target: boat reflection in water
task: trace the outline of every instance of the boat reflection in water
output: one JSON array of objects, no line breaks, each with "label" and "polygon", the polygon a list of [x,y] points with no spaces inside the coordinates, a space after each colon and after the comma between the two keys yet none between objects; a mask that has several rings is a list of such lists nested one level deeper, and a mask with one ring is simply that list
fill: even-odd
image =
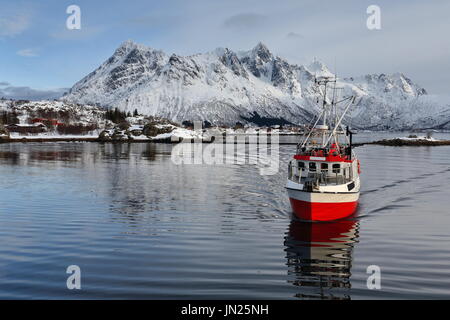
[{"label": "boat reflection in water", "polygon": [[299,288],[298,292],[295,296],[299,298],[324,299],[350,299],[352,255],[353,248],[358,239],[358,220],[343,220],[332,222],[313,223],[292,220],[285,238],[286,254],[288,270],[288,281]]}]

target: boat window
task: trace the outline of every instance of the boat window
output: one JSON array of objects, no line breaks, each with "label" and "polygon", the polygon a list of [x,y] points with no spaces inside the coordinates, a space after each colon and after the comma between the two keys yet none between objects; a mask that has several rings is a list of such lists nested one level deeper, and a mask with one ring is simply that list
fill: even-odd
[{"label": "boat window", "polygon": [[301,169],[305,168],[305,163],[301,161],[298,161],[298,168],[302,168]]},{"label": "boat window", "polygon": [[322,163],[321,166],[322,171],[324,171],[328,170],[328,163]]},{"label": "boat window", "polygon": [[333,173],[339,173],[340,171],[340,164],[333,164],[332,169],[333,167]]},{"label": "boat window", "polygon": [[309,170],[312,171],[316,171],[316,163],[312,162],[310,162],[309,165]]}]

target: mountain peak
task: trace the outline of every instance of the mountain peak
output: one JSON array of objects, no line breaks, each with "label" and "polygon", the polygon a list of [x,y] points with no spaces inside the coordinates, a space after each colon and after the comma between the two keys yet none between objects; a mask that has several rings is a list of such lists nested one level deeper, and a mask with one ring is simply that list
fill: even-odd
[{"label": "mountain peak", "polygon": [[119,48],[124,47],[122,48],[135,46],[138,44],[136,43],[132,40],[130,39],[128,39],[121,43],[120,47],[119,45]]},{"label": "mountain peak", "polygon": [[136,43],[132,40],[129,39],[121,43],[117,49],[116,48],[116,52],[121,51],[119,52],[129,51],[137,47],[137,43]]},{"label": "mountain peak", "polygon": [[260,40],[254,48],[254,50],[260,50],[260,49],[269,51],[267,46],[261,41]]},{"label": "mountain peak", "polygon": [[116,55],[123,55],[128,53],[135,49],[141,50],[144,51],[149,51],[153,50],[153,49],[144,45],[137,43],[130,39],[125,41],[116,49],[115,54]]},{"label": "mountain peak", "polygon": [[324,63],[316,59],[315,59],[307,66],[307,70],[312,74],[318,77],[333,77],[334,75],[328,68]]},{"label": "mountain peak", "polygon": [[272,53],[270,51],[266,45],[261,42],[257,42],[259,43],[252,49],[252,53],[255,57],[259,57],[262,61],[266,62],[270,61],[273,57]]}]

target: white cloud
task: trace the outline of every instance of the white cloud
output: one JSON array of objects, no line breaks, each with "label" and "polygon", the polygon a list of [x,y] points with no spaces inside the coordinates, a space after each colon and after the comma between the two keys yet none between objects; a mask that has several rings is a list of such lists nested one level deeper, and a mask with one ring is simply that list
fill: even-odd
[{"label": "white cloud", "polygon": [[80,29],[76,29],[72,30],[66,29],[68,28],[60,29],[50,34],[51,37],[60,40],[79,40],[92,39],[106,31],[107,28],[104,26],[89,26],[85,25]]},{"label": "white cloud", "polygon": [[287,34],[287,38],[294,39],[301,39],[305,37],[301,34],[296,32],[290,32]]},{"label": "white cloud", "polygon": [[37,50],[36,49],[26,48],[28,49],[24,49],[17,51],[17,54],[24,57],[34,57],[38,56]]},{"label": "white cloud", "polygon": [[[35,89],[25,86],[8,86],[0,89],[0,96],[9,99],[13,99],[36,100],[49,100],[56,99],[62,96],[64,92],[68,91],[68,88],[46,89],[48,90]],[[6,84],[8,82],[1,82]]]},{"label": "white cloud", "polygon": [[24,32],[30,25],[30,14],[18,14],[10,16],[7,16],[6,13],[0,13],[0,37],[14,37]]},{"label": "white cloud", "polygon": [[234,15],[228,18],[224,21],[224,26],[230,28],[237,28],[235,29],[244,28],[251,28],[255,27],[256,28],[261,26],[266,22],[267,18],[265,15],[263,15],[252,13],[244,13],[240,14]]}]

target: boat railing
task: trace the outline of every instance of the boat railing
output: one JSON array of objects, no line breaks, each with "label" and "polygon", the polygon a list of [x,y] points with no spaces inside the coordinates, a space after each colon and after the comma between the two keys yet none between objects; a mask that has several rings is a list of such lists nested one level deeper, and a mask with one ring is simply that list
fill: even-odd
[{"label": "boat railing", "polygon": [[294,182],[299,183],[305,183],[308,181],[310,181],[317,186],[346,184],[352,181],[352,167],[347,167],[331,172],[327,169],[320,169],[310,170],[306,168],[298,166],[296,161],[290,161],[288,167],[288,179]]},{"label": "boat railing", "polygon": [[294,161],[290,161],[289,163],[288,170],[288,179],[295,182],[300,183],[301,178],[303,170],[303,168],[300,168],[296,163],[298,162]]},{"label": "boat railing", "polygon": [[335,156],[339,156],[343,158],[343,159],[347,159],[348,158],[348,154],[335,152],[331,153],[326,151],[325,152],[309,151],[299,151],[298,150],[297,155],[303,156],[322,157]]}]

